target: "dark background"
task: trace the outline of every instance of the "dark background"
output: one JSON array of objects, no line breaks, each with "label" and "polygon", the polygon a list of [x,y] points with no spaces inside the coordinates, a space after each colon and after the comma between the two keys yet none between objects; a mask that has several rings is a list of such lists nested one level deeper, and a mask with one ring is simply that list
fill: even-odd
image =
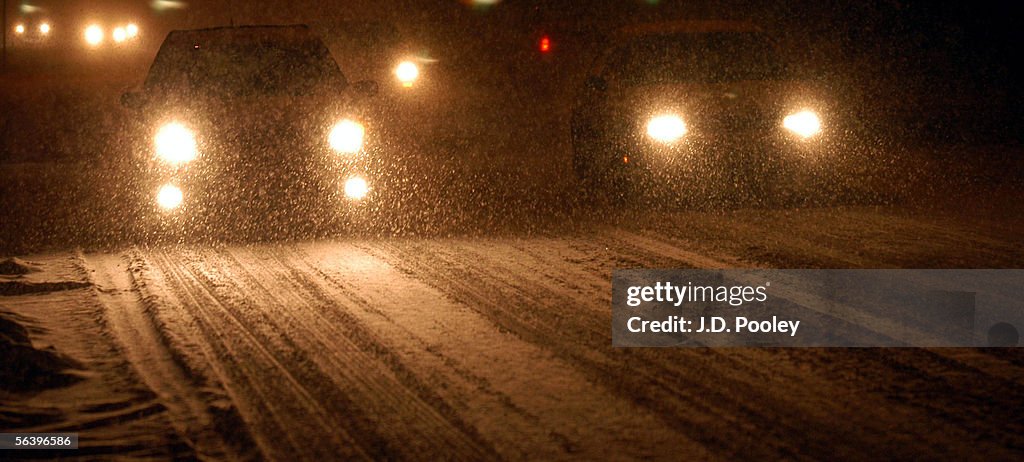
[{"label": "dark background", "polygon": [[[563,0],[539,1],[501,1],[487,6],[453,0],[342,1],[260,2],[226,1],[158,2],[35,1],[29,2],[8,1],[8,33],[16,22],[49,17],[55,25],[54,36],[44,49],[43,62],[53,67],[56,57],[80,58],[80,25],[84,20],[131,17],[143,26],[145,40],[139,60],[149,62],[166,30],[235,24],[308,22],[327,36],[357,21],[375,21],[395,27],[405,44],[433,57],[455,74],[450,79],[495,80],[483,67],[508,70],[498,77],[516,82],[531,81],[568,92],[605,35],[623,24],[683,18],[732,18],[753,20],[776,37],[796,69],[828,85],[862,115],[900,125],[906,136],[1019,141],[1022,126],[1020,78],[1017,49],[1022,41],[1019,17],[1012,2],[894,1],[739,1],[601,0],[582,3]],[[539,59],[535,42],[547,33],[555,45],[546,69],[525,68],[531,59]],[[8,37],[12,70],[27,63],[40,64],[40,59]],[[20,3],[28,3],[40,9],[31,15],[20,12]],[[68,71],[89,72],[72,66]]]}]

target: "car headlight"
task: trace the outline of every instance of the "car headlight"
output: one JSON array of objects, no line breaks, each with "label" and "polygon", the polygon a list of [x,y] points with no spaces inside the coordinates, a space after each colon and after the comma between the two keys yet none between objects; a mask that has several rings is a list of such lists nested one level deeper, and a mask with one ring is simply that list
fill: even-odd
[{"label": "car headlight", "polygon": [[354,176],[345,181],[344,188],[344,193],[347,198],[354,200],[361,200],[369,193],[369,186],[367,182],[364,178],[358,176]]},{"label": "car headlight", "polygon": [[353,154],[357,153],[362,149],[365,132],[365,129],[361,123],[346,119],[337,123],[330,132],[328,137],[328,141],[331,148],[340,153]]},{"label": "car headlight", "polygon": [[183,193],[179,187],[169,183],[164,185],[158,190],[156,198],[157,205],[164,210],[172,210],[180,206],[183,201]]},{"label": "car headlight", "polygon": [[115,27],[112,32],[111,35],[114,42],[119,43],[124,42],[128,38],[128,34],[124,27]]},{"label": "car headlight", "polygon": [[687,128],[682,118],[677,115],[670,114],[652,117],[648,122],[646,129],[649,136],[655,140],[664,143],[671,143],[676,141],[683,137],[687,132]]},{"label": "car headlight", "polygon": [[87,27],[84,32],[84,37],[88,45],[93,46],[97,46],[103,41],[104,37],[104,32],[102,28],[98,25],[93,24]]},{"label": "car headlight", "polygon": [[395,74],[399,82],[405,87],[412,87],[413,83],[418,79],[420,73],[419,68],[413,61],[402,61],[395,69]]},{"label": "car headlight", "polygon": [[197,153],[195,137],[191,131],[179,122],[172,122],[164,125],[157,131],[154,140],[157,157],[171,164],[180,164],[189,162],[195,159]]},{"label": "car headlight", "polygon": [[792,132],[801,138],[806,139],[812,137],[821,131],[821,123],[819,117],[814,111],[808,110],[803,110],[786,116],[783,120],[783,127]]}]

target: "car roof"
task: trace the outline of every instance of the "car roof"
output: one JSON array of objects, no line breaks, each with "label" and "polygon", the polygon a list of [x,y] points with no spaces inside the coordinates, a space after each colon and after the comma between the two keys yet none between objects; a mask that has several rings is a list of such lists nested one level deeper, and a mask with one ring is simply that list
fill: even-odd
[{"label": "car roof", "polygon": [[762,30],[752,22],[736,20],[682,20],[677,21],[645,23],[632,25],[621,28],[614,34],[617,38],[632,38],[650,35],[657,35],[687,33],[739,32],[761,32]]},{"label": "car roof", "polygon": [[254,25],[221,27],[186,30],[175,30],[170,32],[164,42],[172,45],[185,44],[189,46],[206,44],[207,45],[229,45],[250,43],[268,40],[286,43],[302,43],[321,40],[307,25],[301,24],[293,25]]}]

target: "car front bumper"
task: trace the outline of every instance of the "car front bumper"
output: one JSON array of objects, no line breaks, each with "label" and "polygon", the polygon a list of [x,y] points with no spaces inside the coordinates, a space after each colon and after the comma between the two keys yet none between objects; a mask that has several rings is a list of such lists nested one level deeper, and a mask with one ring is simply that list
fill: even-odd
[{"label": "car front bumper", "polygon": [[210,151],[222,154],[220,159],[207,154],[186,165],[171,169],[153,160],[142,171],[138,194],[145,225],[189,229],[205,228],[225,230],[266,227],[277,229],[321,228],[357,216],[374,204],[378,194],[376,178],[380,168],[368,161],[369,155],[345,157],[324,149],[293,147],[281,149],[231,149],[226,147]]}]

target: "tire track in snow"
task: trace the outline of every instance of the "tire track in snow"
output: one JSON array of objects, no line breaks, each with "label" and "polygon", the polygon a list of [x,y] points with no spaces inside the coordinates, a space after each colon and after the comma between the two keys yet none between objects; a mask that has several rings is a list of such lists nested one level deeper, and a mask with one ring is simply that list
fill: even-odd
[{"label": "tire track in snow", "polygon": [[[694,350],[652,350],[640,349],[633,352],[662,375],[678,382],[696,372],[715,377],[715,381],[734,390],[743,390],[744,395],[757,394],[765,383],[773,383],[773,392],[752,400],[744,412],[786,416],[797,422],[801,420],[817,420],[824,425],[833,420],[829,408],[836,408],[830,397],[808,393],[807,390],[832,385],[823,381],[810,381],[802,371],[784,364],[773,363],[770,375],[765,372],[766,359],[763,355],[731,354],[718,350],[708,350],[698,353]],[[538,292],[537,287],[544,287],[544,301],[564,296],[565,302],[549,303],[548,309],[573,305],[572,299],[579,304],[589,304],[587,299],[580,300],[572,288],[561,287],[565,281],[574,279],[573,269],[566,274],[558,274],[558,268],[566,268],[565,263],[542,258],[523,258],[508,250],[508,246],[498,241],[467,241],[449,245],[445,248],[469,261],[480,262],[483,267],[501,267],[495,274],[511,274],[528,276],[508,280],[524,292]],[[866,418],[851,418],[842,425],[852,430],[862,426],[871,427],[873,422]],[[630,247],[614,242],[603,242],[599,239],[591,246],[625,251]],[[699,263],[722,267],[732,264],[710,257],[700,256]],[[555,248],[541,248],[537,255],[556,255],[565,244],[555,241]],[[594,327],[606,331],[610,320],[609,301],[604,306],[605,322]],[[631,253],[632,257],[650,261],[650,255]],[[696,359],[704,368],[693,368]],[[762,408],[753,403],[771,403]],[[606,267],[602,272],[610,275],[610,268]],[[610,294],[610,283],[603,292]],[[541,278],[531,277],[538,274],[547,274]],[[687,366],[680,366],[679,361],[685,362]],[[603,342],[610,345],[610,337]],[[855,452],[856,448],[850,447],[848,451]],[[858,414],[848,409],[854,417]],[[611,257],[615,262],[622,259]]]},{"label": "tire track in snow", "polygon": [[[373,440],[366,434],[357,439],[348,434],[325,412],[314,394],[298,380],[284,364],[289,358],[277,355],[237,317],[237,312],[224,305],[224,300],[215,293],[213,285],[196,275],[195,258],[175,257],[165,250],[151,253],[150,258],[165,276],[167,284],[182,305],[167,308],[185,310],[195,316],[194,323],[178,327],[185,330],[195,329],[202,337],[193,340],[202,345],[211,367],[242,415],[263,455],[274,460],[329,460],[340,456],[349,459],[370,459],[359,441]],[[185,253],[184,249],[177,249],[179,254]]]},{"label": "tire track in snow", "polygon": [[[606,319],[580,324],[573,313],[557,311],[555,307],[571,308],[575,302],[537,286],[521,288],[503,278],[516,273],[500,267],[488,267],[477,254],[452,255],[463,249],[452,249],[450,245],[432,245],[412,242],[403,244],[379,243],[367,250],[409,274],[447,293],[457,301],[475,309],[496,324],[521,338],[547,349],[578,367],[593,380],[661,416],[665,423],[715,451],[725,451],[721,456],[727,458],[760,454],[765,457],[784,455],[792,457],[808,449],[781,444],[786,429],[775,425],[771,413],[788,412],[782,408],[761,412],[726,394],[721,387],[731,380],[726,378],[713,386],[696,377],[666,373],[664,369],[652,368],[642,350],[610,349],[610,312]],[[761,444],[736,445],[752,438],[751,433],[759,430],[778,433],[774,439],[767,435]],[[835,450],[821,446],[821,451],[833,454]],[[749,394],[759,394],[758,389],[744,389]]]},{"label": "tire track in snow", "polygon": [[[513,435],[516,442],[528,435],[533,436],[543,426],[541,420],[515,404],[508,396],[498,391],[484,378],[442,354],[435,337],[427,338],[417,329],[418,325],[398,322],[395,317],[411,316],[398,311],[427,305],[421,297],[407,305],[390,298],[397,293],[390,288],[394,284],[403,285],[399,274],[375,277],[368,281],[357,278],[366,268],[335,273],[339,268],[325,268],[311,261],[312,257],[299,247],[274,249],[275,257],[292,273],[291,278],[314,293],[316,298],[332,305],[336,310],[325,311],[328,323],[360,323],[372,331],[379,350],[388,356],[386,360],[421,395],[459,428],[477,438],[488,422],[479,422],[470,413],[478,408],[503,415],[501,429]],[[345,262],[359,261],[358,266],[383,262],[366,262],[373,258],[352,247],[338,248],[338,244],[326,251],[317,253],[343,252]],[[355,288],[361,282],[378,284],[373,294],[378,297],[374,303],[360,295]],[[546,435],[540,433],[540,440],[550,437],[552,443],[565,446],[565,436],[553,431]],[[438,316],[437,310],[444,310],[445,299],[436,299],[430,303],[431,316]],[[498,453],[507,456],[509,450],[496,449]],[[434,322],[425,329],[431,330],[440,323]],[[544,458],[556,456],[558,452],[550,452]],[[537,438],[530,440],[540,445]]]},{"label": "tire track in snow", "polygon": [[128,268],[130,260],[119,254],[96,254],[87,256],[80,252],[76,255],[83,269],[93,284],[94,292],[104,308],[105,319],[113,332],[125,357],[138,372],[141,379],[159,398],[171,415],[170,422],[175,429],[201,458],[240,460],[244,453],[237,452],[223,441],[216,417],[211,413],[202,397],[194,391],[185,371],[181,369],[156,328],[151,312],[145,308],[139,288]]},{"label": "tire track in snow", "polygon": [[[442,360],[442,367],[423,364],[418,373],[431,377],[434,388],[449,390],[452,380],[448,377],[470,374],[481,390],[468,390],[469,395],[482,393],[499,401],[482,409],[464,408],[467,418],[487,428],[480,433],[499,440],[502,455],[514,459],[564,457],[600,458],[613,454],[619,458],[649,457],[664,453],[665,449],[689,445],[691,454],[700,447],[660,428],[660,423],[653,416],[588,384],[585,378],[534,346],[505,333],[471,310],[444,299],[441,293],[401,273],[381,260],[356,249],[318,246],[311,249],[319,258],[312,257],[302,249],[296,249],[290,259],[298,260],[312,282],[329,284],[323,290],[361,305],[363,316],[379,330],[394,332],[386,338],[401,345],[392,349],[410,359],[406,362],[415,368],[423,354],[434,354]],[[628,447],[614,447],[626,434],[634,442]],[[578,416],[587,416],[590,423],[581,427]],[[501,412],[501,420],[495,420],[494,412]],[[355,276],[363,272],[372,274],[361,278]],[[495,404],[508,410],[494,409]]]},{"label": "tire track in snow", "polygon": [[[169,266],[184,272],[184,281],[168,273],[170,291],[157,290],[159,310],[187,313],[177,323],[216,364],[212,366],[258,436],[293,417],[301,404],[262,403],[253,393],[279,390],[286,399],[302,394],[284,385],[239,384],[244,368],[259,380],[284,375],[246,344],[261,343],[307,387],[310,398],[333,400],[367,396],[378,384],[362,375],[345,375],[339,363],[359,353],[370,358],[351,367],[390,376],[389,392],[410,393],[423,407],[401,408],[400,415],[428,415],[426,427],[496,447],[489,457],[517,458],[512,433],[537,444],[525,454],[558,457],[557,445],[576,451],[593,441],[551,416],[554,405],[523,402],[523,395],[479,364],[483,353],[455,349],[458,331],[419,325],[392,300],[386,282],[401,279],[426,286],[404,304],[420,302],[415,311],[430,321],[441,315],[430,311],[446,296],[457,302],[442,306],[445,310],[472,309],[488,332],[505,330],[507,338],[493,343],[531,345],[544,354],[536,361],[563,362],[617,398],[641,407],[662,419],[661,423],[723,457],[858,458],[866,446],[900,458],[977,457],[1008,459],[1021,452],[1020,392],[1018,364],[997,354],[920,350],[808,350],[770,349],[639,351],[610,349],[610,276],[612,267],[751,266],[728,256],[709,255],[684,240],[643,232],[612,231],[569,239],[397,241],[344,244],[325,243],[326,251],[303,244],[283,247],[157,252],[168,258],[148,276],[164,278],[161,268]],[[404,454],[388,446],[402,443],[400,433],[377,429],[376,421],[348,426],[345,436],[366,446],[362,455],[422,459],[433,453]],[[337,271],[336,262],[320,259],[324,252],[366,257],[372,271],[360,278],[359,267]],[[499,425],[482,419],[483,412],[507,415],[507,434],[494,437]],[[254,424],[264,406],[284,420]],[[380,415],[378,403],[347,406],[365,414]],[[530,365],[495,362],[494,366],[514,372]],[[300,437],[284,435],[288,449],[302,442]],[[452,453],[471,454],[471,446],[454,445]],[[235,326],[221,310],[232,310],[241,326]],[[306,449],[295,457],[306,460],[319,449]],[[628,444],[611,442],[607,455]],[[393,397],[369,397],[392,406]],[[341,392],[326,386],[332,383],[350,387]],[[331,418],[341,410],[337,407],[322,411]],[[283,453],[264,452],[268,458],[281,458]],[[447,445],[445,436],[429,444]],[[316,427],[305,421],[299,431]]]},{"label": "tire track in snow", "polygon": [[[685,383],[685,374],[699,373],[733,391],[735,396],[745,396],[739,410],[726,410],[729,416],[742,415],[746,421],[761,412],[766,418],[758,427],[773,427],[770,416],[777,416],[780,422],[774,426],[783,427],[786,421],[795,425],[791,434],[814,435],[816,430],[830,428],[829,432],[804,445],[810,448],[817,441],[826,441],[843,427],[848,437],[835,446],[819,445],[819,451],[835,455],[847,451],[851,457],[855,456],[863,445],[880,446],[886,442],[886,430],[894,425],[901,426],[908,434],[920,433],[917,423],[925,417],[920,410],[904,406],[892,406],[884,395],[876,393],[862,394],[866,390],[844,386],[842,381],[830,380],[811,374],[797,361],[786,361],[764,350],[744,349],[738,353],[713,351],[705,354],[712,358],[706,368],[689,371],[684,369],[700,359],[688,355],[700,355],[687,350],[662,359],[660,353],[636,353],[679,383]],[[558,299],[557,290],[549,291],[541,290],[532,282],[525,282],[515,278],[503,278],[495,275],[520,275],[529,273],[531,269],[515,266],[520,260],[494,248],[499,245],[489,241],[479,245],[474,241],[458,241],[441,246],[417,246],[395,259],[400,261],[423,254],[425,258],[434,258],[430,252],[440,254],[441,263],[425,264],[424,268],[445,268],[478,265],[482,270],[475,274],[463,273],[460,278],[469,278],[480,289],[501,292],[476,283],[481,279],[491,277],[519,287],[521,293],[540,294],[529,300],[513,298],[510,305],[537,307],[547,310],[571,305],[572,294],[564,303],[550,302]],[[953,444],[948,438],[970,438],[960,428],[941,422],[935,425],[935,433],[918,435],[927,445],[918,448],[895,446],[890,450],[909,456],[931,453],[937,456],[964,447]],[[849,401],[835,401],[833,391],[851,396]],[[536,272],[554,266],[543,262],[532,268]],[[729,267],[717,258],[714,262],[717,267]],[[860,412],[860,405],[873,409],[870,413]],[[837,412],[847,416],[837,422],[834,416]],[[684,361],[686,366],[673,365],[673,361]],[[998,448],[987,447],[996,454],[1001,454]],[[850,369],[857,370],[858,364],[850,364]],[[554,254],[544,249],[538,253]],[[606,331],[606,324],[597,328]],[[807,425],[817,420],[819,425]],[[586,338],[573,334],[572,338]],[[699,389],[701,384],[690,386]]]},{"label": "tire track in snow", "polygon": [[345,407],[350,415],[355,412],[365,423],[357,433],[376,433],[391,456],[409,460],[421,459],[427,454],[445,453],[454,454],[457,458],[476,459],[493,455],[492,450],[441,401],[429,388],[418,382],[397,357],[357,319],[348,313],[351,308],[319,290],[316,284],[279,256],[281,249],[271,247],[258,250],[232,248],[219,251],[220,259],[209,257],[205,261],[217,260],[217,265],[227,268],[233,282],[238,283],[245,293],[271,303],[261,306],[267,313],[266,323],[273,324],[285,335],[294,338],[294,347],[308,356],[335,386],[346,394],[350,404]]},{"label": "tire track in snow", "polygon": [[[912,418],[912,413],[923,413],[931,417],[940,433],[926,436],[934,440],[933,447],[940,447],[957,438],[970,438],[971,432],[964,432],[964,425],[971,422],[982,422],[1004,416],[1007,422],[1016,422],[1005,429],[1021,428],[1021,422],[1014,421],[1015,405],[1022,396],[1017,381],[1004,379],[1008,372],[1001,369],[991,370],[991,360],[980,360],[967,353],[970,349],[931,349],[877,348],[844,350],[820,349],[750,349],[751,352],[782,355],[794,362],[811,362],[817,364],[821,373],[856,386],[860,393],[867,391],[879,394],[878,383],[892,384],[884,394],[890,398],[895,395],[908,397],[898,405],[908,410],[906,418]],[[708,264],[704,259],[691,259],[691,251],[679,249],[680,241],[685,248],[695,248],[692,244],[676,239],[650,235],[642,235],[622,230],[608,233],[608,239],[629,243],[639,252],[673,258],[683,265]],[[976,447],[965,453],[965,457],[989,450],[995,457],[1006,457],[1006,447],[996,444],[985,447]],[[944,403],[935,406],[931,401],[911,399],[925,392],[943,398]],[[719,267],[734,267],[728,259],[710,263]],[[851,376],[843,371],[848,369],[870,372]],[[965,378],[963,384],[950,385],[950,379]],[[1022,437],[1010,447],[1021,449]],[[987,364],[988,368],[980,369],[973,364]],[[1005,400],[993,400],[992,396],[1005,397]],[[956,417],[962,414],[970,415],[971,418]],[[839,362],[845,363],[844,367],[837,367]],[[1007,435],[1020,434],[1010,431]],[[987,378],[979,381],[979,375]],[[1011,365],[999,363],[1006,368]]]}]

